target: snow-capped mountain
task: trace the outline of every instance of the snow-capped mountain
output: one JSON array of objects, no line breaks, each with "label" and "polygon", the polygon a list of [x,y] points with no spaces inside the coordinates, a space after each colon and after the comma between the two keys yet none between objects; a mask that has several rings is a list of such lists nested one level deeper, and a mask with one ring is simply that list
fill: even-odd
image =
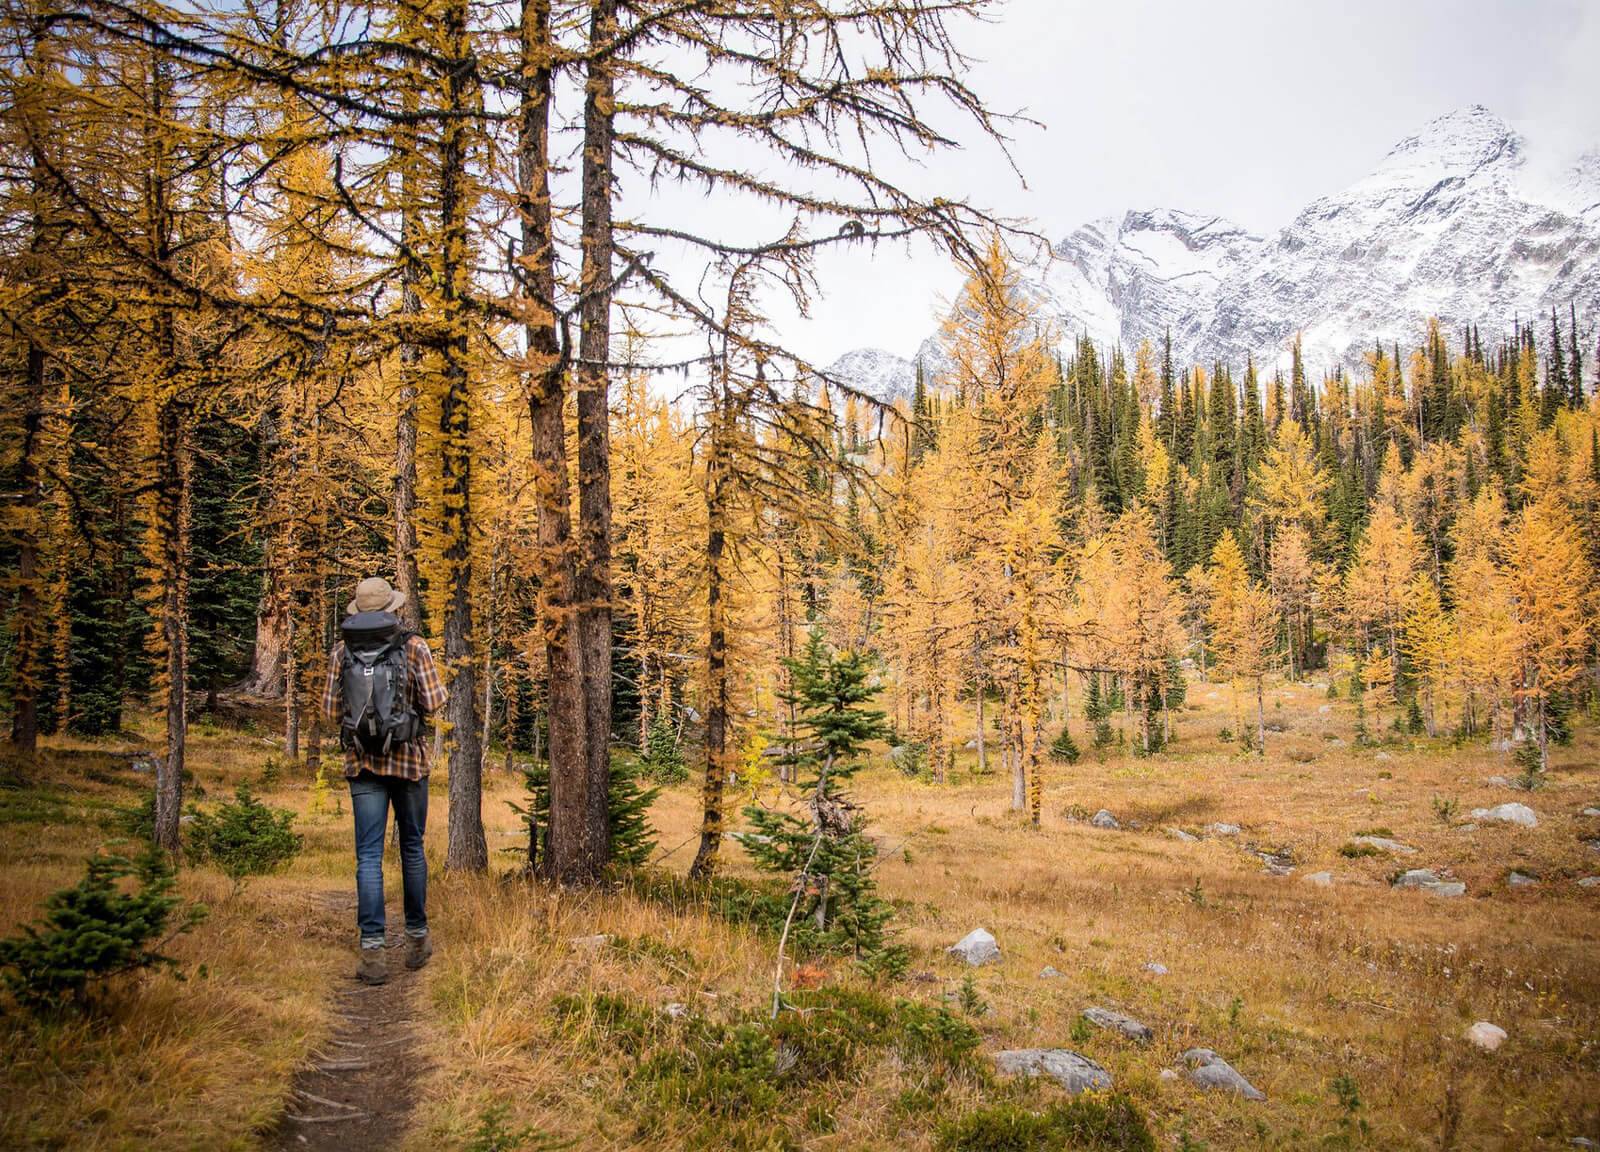
[{"label": "snow-capped mountain", "polygon": [[915,388],[916,365],[914,361],[877,348],[864,348],[848,352],[825,370],[827,377],[843,381],[860,390],[889,402],[899,398],[911,398]]},{"label": "snow-capped mountain", "polygon": [[[1397,145],[1369,175],[1342,191],[1314,201],[1271,237],[1258,237],[1218,217],[1167,209],[1135,212],[1082,225],[1055,246],[1048,262],[1028,271],[1028,280],[1068,344],[1079,335],[1129,349],[1171,331],[1176,361],[1241,363],[1248,352],[1261,364],[1284,363],[1298,331],[1313,379],[1337,363],[1355,366],[1376,339],[1415,345],[1433,316],[1453,333],[1472,322],[1491,340],[1518,318],[1539,320],[1574,303],[1586,329],[1600,310],[1600,152],[1562,170],[1531,163],[1529,142],[1486,108],[1474,106],[1436,119]],[[912,362],[873,352],[873,366],[896,381],[912,377]],[[875,389],[878,378],[855,377],[851,352],[836,365],[841,375]]]}]

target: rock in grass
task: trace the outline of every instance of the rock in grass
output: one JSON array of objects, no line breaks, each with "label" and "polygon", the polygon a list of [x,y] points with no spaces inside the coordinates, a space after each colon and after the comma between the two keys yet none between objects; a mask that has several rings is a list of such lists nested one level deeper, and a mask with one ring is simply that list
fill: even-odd
[{"label": "rock in grass", "polygon": [[1090,821],[1091,825],[1097,828],[1113,830],[1120,829],[1121,825],[1114,816],[1107,809],[1101,809],[1092,816]]},{"label": "rock in grass", "polygon": [[1505,1030],[1489,1022],[1480,1021],[1475,1023],[1465,1031],[1464,1038],[1483,1051],[1494,1052],[1501,1046],[1507,1037]]},{"label": "rock in grass", "polygon": [[1534,887],[1538,885],[1537,877],[1517,871],[1512,871],[1507,878],[1508,887]]},{"label": "rock in grass", "polygon": [[975,929],[964,937],[956,944],[947,949],[948,953],[958,957],[971,966],[978,966],[1000,960],[1001,953],[992,934],[980,927]]},{"label": "rock in grass", "polygon": [[1092,1006],[1082,1012],[1083,1019],[1098,1027],[1116,1031],[1126,1038],[1141,1043],[1146,1043],[1153,1039],[1153,1031],[1146,1025],[1131,1017],[1107,1008]]},{"label": "rock in grass", "polygon": [[1043,979],[1047,979],[1060,978],[1062,974],[1054,967],[1047,965],[1038,973],[1038,978]]},{"label": "rock in grass", "polygon": [[1404,872],[1392,882],[1394,887],[1423,890],[1439,896],[1460,896],[1465,894],[1465,884],[1461,882],[1441,880],[1431,869],[1413,869]]},{"label": "rock in grass", "polygon": [[1309,874],[1303,877],[1304,881],[1320,887],[1331,887],[1333,884],[1333,876],[1331,872],[1325,871],[1321,871]]},{"label": "rock in grass", "polygon": [[1415,848],[1387,837],[1370,835],[1359,835],[1352,837],[1352,843],[1359,845],[1366,845],[1386,852],[1402,854],[1415,854]]},{"label": "rock in grass", "polygon": [[569,939],[569,944],[574,950],[591,951],[602,949],[611,943],[613,937],[608,934],[598,934],[589,936],[575,937]]},{"label": "rock in grass", "polygon": [[1473,809],[1471,813],[1472,818],[1476,820],[1515,824],[1523,827],[1532,828],[1537,826],[1538,820],[1532,809],[1520,803],[1505,803],[1488,808]]},{"label": "rock in grass", "polygon": [[1180,842],[1187,843],[1193,843],[1198,841],[1198,838],[1180,828],[1173,827],[1169,827],[1165,830],[1170,837]]},{"label": "rock in grass", "polygon": [[1590,806],[1583,809],[1581,815],[1588,817],[1600,817],[1600,808]]},{"label": "rock in grass", "polygon": [[1165,965],[1158,962],[1149,962],[1142,966],[1144,971],[1154,976],[1164,976],[1168,974],[1168,969]]},{"label": "rock in grass", "polygon": [[1002,1051],[995,1055],[996,1069],[1004,1075],[1048,1076],[1073,1095],[1092,1090],[1110,1090],[1114,1084],[1109,1072],[1095,1062],[1067,1049],[1055,1048],[1049,1049],[1033,1048]]},{"label": "rock in grass", "polygon": [[1578,880],[1577,883],[1580,887],[1589,888],[1600,887],[1600,876],[1587,876]]},{"label": "rock in grass", "polygon": [[1230,1091],[1250,1100],[1264,1100],[1266,1095],[1256,1088],[1213,1050],[1203,1048],[1186,1050],[1179,1058],[1187,1067],[1190,1080],[1204,1089]]},{"label": "rock in grass", "polygon": [[1222,836],[1234,836],[1239,834],[1241,830],[1237,824],[1217,822],[1207,825],[1205,831],[1211,835]]}]

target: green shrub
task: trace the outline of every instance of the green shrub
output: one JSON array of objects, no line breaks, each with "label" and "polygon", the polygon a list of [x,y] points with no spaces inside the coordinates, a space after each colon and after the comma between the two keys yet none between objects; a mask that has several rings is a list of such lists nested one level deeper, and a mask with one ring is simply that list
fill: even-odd
[{"label": "green shrub", "polygon": [[1357,844],[1353,842],[1347,842],[1338,849],[1340,855],[1350,859],[1385,856],[1386,854],[1382,849],[1370,844]]},{"label": "green shrub", "polygon": [[639,1052],[665,1028],[666,1021],[649,1006],[624,996],[606,993],[596,993],[588,996],[562,995],[555,998],[551,1007],[559,1020],[577,1026],[586,1025],[594,1029],[597,1039],[604,1041],[604,1047],[634,1054]]},{"label": "green shrub", "polygon": [[892,744],[889,753],[890,763],[903,775],[913,778],[921,776],[928,767],[929,749],[926,743],[914,741]]},{"label": "green shrub", "polygon": [[[649,810],[659,793],[659,788],[645,788],[641,782],[644,772],[642,765],[632,765],[619,755],[611,759],[607,801],[612,864],[623,870],[637,869],[646,864],[657,846],[654,831],[648,820]],[[537,836],[537,850],[531,854],[531,863],[537,864],[542,858],[549,826],[549,770],[547,762],[527,764],[522,770],[526,789],[526,800],[522,803],[508,801],[508,806],[521,815],[530,835]]]},{"label": "green shrub", "polygon": [[248,785],[240,784],[237,789],[235,801],[222,803],[215,812],[195,811],[188,832],[189,849],[195,861],[213,863],[237,885],[247,877],[270,873],[283,867],[298,854],[302,846],[302,837],[291,830],[295,814],[265,805],[256,799]]},{"label": "green shrub", "polygon": [[688,778],[688,769],[679,746],[676,732],[666,714],[657,713],[646,734],[645,745],[641,753],[640,760],[646,776],[657,784],[666,785],[681,783]]},{"label": "green shrub", "polygon": [[260,775],[261,784],[263,788],[270,789],[275,788],[282,778],[282,763],[275,757],[268,757],[263,763]]},{"label": "green shrub", "polygon": [[1059,1149],[1089,1149],[1104,1152],[1154,1152],[1156,1143],[1142,1114],[1129,1099],[1117,1093],[1108,1096],[1084,1095],[1049,1107],[1038,1114],[1015,1104],[1005,1103],[974,1111],[944,1125],[940,1131],[941,1146],[949,1152],[1054,1152]]},{"label": "green shrub", "polygon": [[[975,1029],[946,1009],[904,999],[891,1000],[866,988],[834,987],[791,993],[792,1008],[771,1019],[748,1020],[727,1026],[693,1021],[639,1067],[638,1082],[652,1093],[657,1104],[722,1121],[761,1119],[781,1128],[783,1116],[798,1111],[808,1089],[853,1082],[871,1052],[894,1052],[906,1067],[914,1067],[936,1080],[960,1073],[975,1074],[979,1036]],[[598,1021],[607,1010],[596,999],[565,1009]],[[626,1035],[641,1024],[633,1006],[622,1007],[619,1028]],[[647,1026],[659,1032],[668,1026],[657,1018]]]},{"label": "green shrub", "polygon": [[496,1103],[486,1107],[480,1114],[478,1125],[463,1147],[464,1152],[543,1152],[569,1146],[539,1133],[533,1126],[511,1126],[509,1105]]},{"label": "green shrub", "polygon": [[1069,727],[1064,726],[1061,732],[1049,748],[1049,754],[1056,761],[1067,763],[1076,763],[1080,757],[1080,751],[1072,737]]},{"label": "green shrub", "polygon": [[[187,931],[204,916],[204,908],[195,905],[170,935],[162,937],[181,901],[174,893],[174,873],[164,854],[151,846],[136,862],[119,855],[99,854],[88,860],[85,878],[73,887],[59,890],[47,898],[43,920],[23,927],[19,935],[0,941],[0,965],[6,986],[23,1006],[36,1010],[87,1003],[92,989],[110,978],[173,963],[159,951],[171,936]],[[121,882],[129,877],[137,881],[131,892]]]}]

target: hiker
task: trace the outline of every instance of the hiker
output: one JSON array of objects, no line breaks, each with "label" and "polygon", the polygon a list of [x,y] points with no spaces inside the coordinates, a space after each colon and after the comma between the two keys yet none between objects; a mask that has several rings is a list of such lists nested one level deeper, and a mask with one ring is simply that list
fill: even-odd
[{"label": "hiker", "polygon": [[383,949],[386,929],[382,866],[388,807],[393,806],[398,833],[403,881],[407,969],[417,969],[426,964],[433,951],[425,909],[427,874],[424,839],[428,801],[429,745],[424,736],[429,715],[446,702],[447,694],[427,642],[406,629],[396,614],[406,597],[376,575],[360,581],[341,625],[342,640],[333,647],[322,708],[329,720],[338,723],[352,805],[356,854],[357,920],[360,937],[360,959],[355,977],[367,984],[383,984],[389,976]]}]

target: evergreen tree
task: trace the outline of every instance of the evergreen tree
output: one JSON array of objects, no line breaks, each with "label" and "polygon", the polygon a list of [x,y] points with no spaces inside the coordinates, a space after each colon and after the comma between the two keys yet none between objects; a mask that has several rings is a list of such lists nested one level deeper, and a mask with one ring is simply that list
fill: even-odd
[{"label": "evergreen tree", "polygon": [[1550,335],[1549,348],[1546,359],[1546,373],[1544,391],[1541,398],[1540,427],[1549,427],[1554,421],[1556,412],[1569,402],[1568,381],[1565,352],[1560,331],[1558,313],[1552,308],[1550,319]]},{"label": "evergreen tree", "polygon": [[1580,410],[1584,403],[1583,360],[1579,344],[1575,305],[1569,305],[1569,319],[1568,336],[1569,340],[1567,369],[1568,375],[1568,406],[1575,410]]},{"label": "evergreen tree", "polygon": [[893,909],[877,895],[873,871],[878,849],[864,834],[865,818],[842,787],[862,766],[868,743],[889,737],[883,712],[866,707],[879,690],[868,683],[873,659],[866,652],[831,652],[821,629],[812,629],[802,654],[785,662],[794,686],[782,699],[796,710],[799,740],[781,758],[807,797],[808,819],[754,805],[744,811],[754,833],[743,841],[757,868],[794,878],[796,933],[809,948],[848,951],[870,969],[896,971],[906,964],[905,950],[891,943],[886,930]]},{"label": "evergreen tree", "polygon": [[204,694],[206,708],[214,710],[220,686],[243,677],[248,670],[261,591],[261,554],[255,525],[256,506],[251,494],[259,478],[258,445],[255,436],[220,413],[198,424],[193,444],[197,464],[191,500],[191,572],[189,590],[189,677],[191,686]]}]

